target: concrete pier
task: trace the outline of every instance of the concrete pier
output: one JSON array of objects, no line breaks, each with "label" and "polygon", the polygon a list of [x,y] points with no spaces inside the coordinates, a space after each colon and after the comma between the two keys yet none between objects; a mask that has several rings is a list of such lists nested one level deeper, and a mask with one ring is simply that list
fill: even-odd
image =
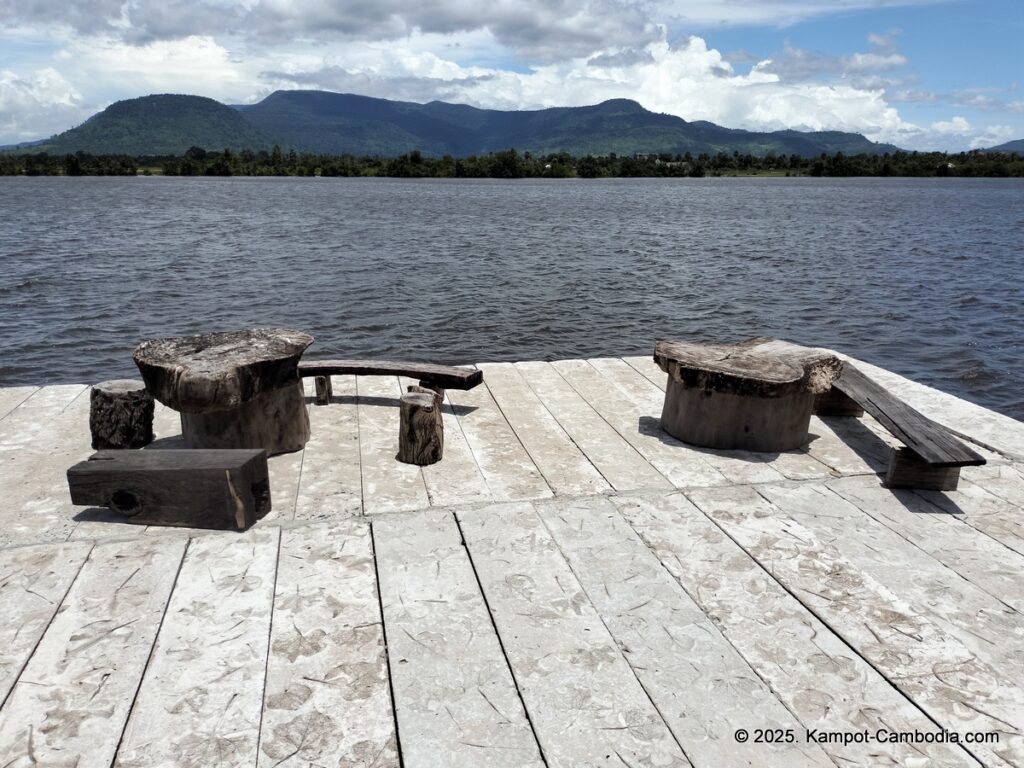
[{"label": "concrete pier", "polygon": [[[311,436],[303,451],[270,458],[273,511],[244,534],[146,527],[70,504],[64,472],[91,453],[87,385],[0,388],[0,766],[392,766],[419,767],[763,766],[1024,766],[1024,424],[863,363],[857,365],[920,411],[964,436],[989,464],[964,468],[957,492],[891,491],[880,484],[894,439],[871,418],[812,418],[808,444],[777,455],[687,447],[658,429],[666,378],[648,357],[480,364],[484,386],[445,394],[443,461],[423,467],[397,462],[398,399],[409,382],[395,377],[333,377],[330,404],[314,406],[313,380],[306,380]],[[157,405],[153,449],[181,446],[178,414]]]}]

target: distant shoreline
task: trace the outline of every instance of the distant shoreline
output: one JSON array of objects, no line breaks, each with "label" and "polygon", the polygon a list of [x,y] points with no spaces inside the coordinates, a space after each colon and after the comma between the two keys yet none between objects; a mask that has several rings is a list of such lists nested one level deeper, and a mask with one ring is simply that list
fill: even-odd
[{"label": "distant shoreline", "polygon": [[849,155],[838,153],[813,157],[727,153],[691,155],[650,154],[590,156],[574,156],[564,153],[537,155],[509,150],[464,158],[423,156],[419,151],[391,158],[285,152],[276,146],[272,151],[209,151],[194,147],[179,156],[65,154],[0,154],[0,176],[165,176],[467,178],[515,179],[520,178],[685,178],[718,177],[879,177],[1024,178],[1024,154],[975,151],[957,154],[904,152]]}]

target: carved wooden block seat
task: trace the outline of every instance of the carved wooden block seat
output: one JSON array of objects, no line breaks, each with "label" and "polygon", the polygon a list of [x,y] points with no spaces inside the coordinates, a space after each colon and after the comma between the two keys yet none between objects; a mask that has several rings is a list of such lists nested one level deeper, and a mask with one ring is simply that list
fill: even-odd
[{"label": "carved wooden block seat", "polygon": [[313,340],[313,336],[286,329],[260,328],[145,341],[135,349],[134,358],[148,389],[157,400],[180,412],[183,436],[186,446],[200,448],[262,448],[272,455],[301,449],[309,439],[309,422],[298,367],[299,358]]},{"label": "carved wooden block seat", "polygon": [[734,344],[701,344],[661,341],[656,344],[654,360],[669,376],[661,423],[666,432],[690,444],[713,448],[776,452],[797,449],[806,442],[810,417],[816,395],[828,390],[842,369],[842,362],[828,350],[809,348],[774,339],[754,338]]},{"label": "carved wooden block seat", "polygon": [[961,467],[986,464],[985,459],[959,440],[948,430],[917,411],[849,363],[845,363],[841,374],[827,391],[819,395],[814,406],[815,413],[822,416],[860,416],[866,410],[906,447],[892,449],[886,475],[886,486],[893,488],[914,488],[938,490],[956,490]]}]

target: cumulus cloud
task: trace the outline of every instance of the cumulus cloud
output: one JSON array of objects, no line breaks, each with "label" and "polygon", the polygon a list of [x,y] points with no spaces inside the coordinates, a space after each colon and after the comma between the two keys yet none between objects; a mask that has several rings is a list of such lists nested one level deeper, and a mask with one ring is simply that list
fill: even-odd
[{"label": "cumulus cloud", "polygon": [[63,130],[70,123],[79,122],[88,115],[87,107],[78,91],[54,68],[44,68],[24,76],[8,70],[0,70],[0,136],[6,142],[16,142],[37,139]]},{"label": "cumulus cloud", "polygon": [[959,135],[966,135],[970,133],[972,128],[969,122],[963,116],[954,116],[950,121],[939,121],[932,123],[931,130],[939,133]]},{"label": "cumulus cloud", "polygon": [[862,86],[873,87],[876,73],[887,72],[905,67],[910,63],[896,48],[897,30],[884,35],[872,34],[867,38],[872,50],[845,55],[831,55],[794,47],[787,41],[782,52],[755,64],[758,70],[774,74],[785,80],[796,81],[807,81],[839,76],[846,78],[855,78]]}]

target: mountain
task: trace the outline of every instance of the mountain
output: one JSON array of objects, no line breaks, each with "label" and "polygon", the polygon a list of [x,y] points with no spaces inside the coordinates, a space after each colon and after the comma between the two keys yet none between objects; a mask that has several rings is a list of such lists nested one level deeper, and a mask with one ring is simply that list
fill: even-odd
[{"label": "mountain", "polygon": [[991,152],[1018,153],[1024,154],[1024,139],[1019,139],[1017,140],[1013,140],[1000,145],[988,148],[984,151]]},{"label": "mountain", "polygon": [[562,151],[572,154],[703,153],[797,154],[805,157],[841,151],[848,154],[896,152],[895,146],[875,144],[859,134],[836,132],[801,132],[792,130],[764,133],[725,128],[706,121],[689,122],[677,117],[648,111],[635,101],[617,98],[594,106],[554,108],[526,111],[489,110],[437,101],[423,104],[320,91],[277,91],[255,105],[237,108],[253,126],[295,148],[311,152],[365,155],[396,155],[415,150],[432,155],[466,156],[514,148],[541,154]]},{"label": "mountain", "polygon": [[678,117],[650,112],[633,100],[615,99],[591,106],[521,111],[490,110],[438,101],[423,104],[320,91],[276,91],[257,104],[230,107],[208,98],[183,95],[154,95],[117,102],[75,128],[44,141],[4,149],[59,154],[81,151],[93,154],[180,155],[193,145],[209,150],[268,149],[274,145],[312,153],[395,156],[416,150],[428,155],[466,156],[510,149],[544,154],[564,151],[574,155],[719,153],[799,155],[881,153],[898,150],[893,146],[873,143],[858,133],[784,131],[764,133],[725,128],[706,121],[688,122]]},{"label": "mountain", "polygon": [[93,116],[81,125],[42,142],[23,147],[33,152],[60,154],[81,151],[93,154],[180,155],[194,145],[211,150],[253,148],[270,148],[275,142],[248,123],[236,110],[209,98],[185,95],[152,95],[118,102]]}]

